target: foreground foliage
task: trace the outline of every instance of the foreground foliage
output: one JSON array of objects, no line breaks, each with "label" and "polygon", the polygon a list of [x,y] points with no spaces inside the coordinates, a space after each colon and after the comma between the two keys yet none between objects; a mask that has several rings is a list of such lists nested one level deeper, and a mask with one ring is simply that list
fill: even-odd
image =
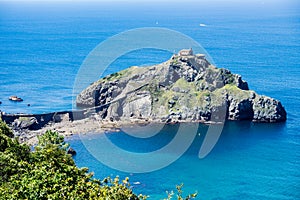
[{"label": "foreground foliage", "polygon": [[102,180],[93,179],[87,168],[77,168],[71,156],[66,153],[67,146],[62,136],[59,136],[57,132],[47,131],[43,136],[39,137],[39,142],[34,151],[30,151],[30,149],[27,145],[21,144],[15,139],[12,138],[13,134],[2,121],[0,124],[0,199],[110,199],[114,200],[127,199],[143,199],[144,197],[135,195],[129,187],[128,178],[120,182],[118,177],[113,179],[109,178]]},{"label": "foreground foliage", "polygon": [[[145,199],[148,197],[141,195],[138,196],[131,190],[128,178],[122,181],[117,177],[112,179],[108,177],[102,180],[94,179],[92,173],[88,173],[88,168],[78,168],[75,164],[71,156],[67,154],[68,144],[65,143],[63,137],[59,136],[57,132],[47,131],[44,135],[39,137],[39,142],[34,151],[30,151],[29,146],[19,143],[17,139],[14,139],[12,131],[0,119],[0,199],[14,200],[23,199],[37,200],[44,199],[77,199],[122,200],[134,200]],[[179,194],[177,199],[189,199],[195,196],[190,195],[185,198],[181,197],[181,186],[177,187]],[[168,199],[171,199],[174,194],[168,194]]]}]

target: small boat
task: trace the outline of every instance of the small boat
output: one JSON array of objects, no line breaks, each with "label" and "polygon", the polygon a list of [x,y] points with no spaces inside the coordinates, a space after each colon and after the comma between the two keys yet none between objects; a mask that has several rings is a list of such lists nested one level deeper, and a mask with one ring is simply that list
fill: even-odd
[{"label": "small boat", "polygon": [[201,23],[198,25],[201,27],[206,27],[208,25]]},{"label": "small boat", "polygon": [[10,101],[21,102],[23,101],[23,99],[19,97],[15,96],[10,96],[9,99]]}]

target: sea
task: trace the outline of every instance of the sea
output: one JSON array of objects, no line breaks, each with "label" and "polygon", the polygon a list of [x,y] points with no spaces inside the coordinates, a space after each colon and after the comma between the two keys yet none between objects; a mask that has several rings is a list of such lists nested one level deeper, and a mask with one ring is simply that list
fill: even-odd
[{"label": "sea", "polygon": [[[210,125],[199,124],[194,140],[178,159],[163,168],[148,172],[124,171],[110,167],[96,155],[104,152],[113,160],[124,160],[123,164],[131,165],[125,158],[121,158],[111,150],[99,145],[107,139],[124,151],[131,153],[144,153],[156,151],[172,142],[180,128],[180,124],[166,125],[155,135],[147,138],[139,137],[141,133],[128,134],[128,129],[117,132],[77,134],[66,139],[77,152],[74,159],[78,167],[88,167],[95,177],[101,179],[107,176],[124,178],[129,177],[134,192],[149,195],[149,199],[162,199],[167,197],[166,192],[176,191],[176,185],[183,183],[183,195],[198,192],[197,199],[214,200],[250,200],[254,199],[271,200],[296,200],[300,199],[300,36],[300,2],[290,0],[240,1],[194,1],[100,1],[96,2],[72,1],[61,2],[25,1],[0,1],[0,111],[8,113],[42,113],[75,109],[74,102],[76,95],[73,90],[78,72],[90,52],[100,44],[115,35],[132,29],[149,27],[169,29],[183,34],[199,43],[207,52],[217,67],[224,68],[241,75],[249,84],[249,88],[262,95],[270,96],[281,101],[287,112],[287,122],[270,124],[247,122],[226,122],[221,132],[220,137],[211,152],[202,159],[198,155]],[[142,48],[125,53],[112,62],[103,73],[99,74],[99,78],[134,65],[141,66],[157,64],[169,59],[173,53],[160,49]],[[22,102],[10,102],[7,97],[17,95],[25,100]],[[187,136],[193,132],[192,125],[184,128]],[[155,132],[158,128],[151,126],[146,130]],[[145,157],[144,165],[154,164]]]}]

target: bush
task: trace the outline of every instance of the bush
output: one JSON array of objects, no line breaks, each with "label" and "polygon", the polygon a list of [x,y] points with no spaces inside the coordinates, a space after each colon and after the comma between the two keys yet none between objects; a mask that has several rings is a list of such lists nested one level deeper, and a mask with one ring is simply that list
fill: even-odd
[{"label": "bush", "polygon": [[16,139],[11,138],[12,131],[1,121],[0,136],[0,199],[77,199],[110,199],[114,200],[125,199],[137,200],[146,198],[143,196],[137,197],[129,187],[128,178],[120,183],[118,177],[114,179],[108,178],[102,180],[92,179],[93,175],[89,173],[87,168],[78,168],[75,164],[71,156],[66,153],[67,145],[64,141],[63,137],[59,136],[57,132],[47,131],[43,136],[39,137],[39,142],[34,151],[30,151],[28,146],[20,144]]}]

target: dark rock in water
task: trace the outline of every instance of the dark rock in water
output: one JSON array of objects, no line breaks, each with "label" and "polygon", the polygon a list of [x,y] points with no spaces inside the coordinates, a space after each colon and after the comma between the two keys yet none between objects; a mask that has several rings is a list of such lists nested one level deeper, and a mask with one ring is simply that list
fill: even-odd
[{"label": "dark rock in water", "polygon": [[72,148],[70,147],[67,152],[69,154],[73,156],[76,155],[76,151]]},{"label": "dark rock in water", "polygon": [[0,102],[0,106],[2,104],[1,100]]},{"label": "dark rock in water", "polygon": [[250,90],[246,81],[242,80],[241,76],[237,74],[233,74],[227,69],[217,68],[209,63],[203,54],[189,55],[183,55],[173,55],[171,59],[163,63],[148,67],[132,67],[105,77],[92,84],[77,96],[76,103],[78,107],[96,107],[100,108],[102,118],[106,119],[115,120],[132,117],[162,121],[166,121],[169,123],[180,120],[189,121],[210,121],[237,120],[250,120],[258,122],[277,122],[286,120],[286,111],[279,101],[272,98],[260,95]]}]

